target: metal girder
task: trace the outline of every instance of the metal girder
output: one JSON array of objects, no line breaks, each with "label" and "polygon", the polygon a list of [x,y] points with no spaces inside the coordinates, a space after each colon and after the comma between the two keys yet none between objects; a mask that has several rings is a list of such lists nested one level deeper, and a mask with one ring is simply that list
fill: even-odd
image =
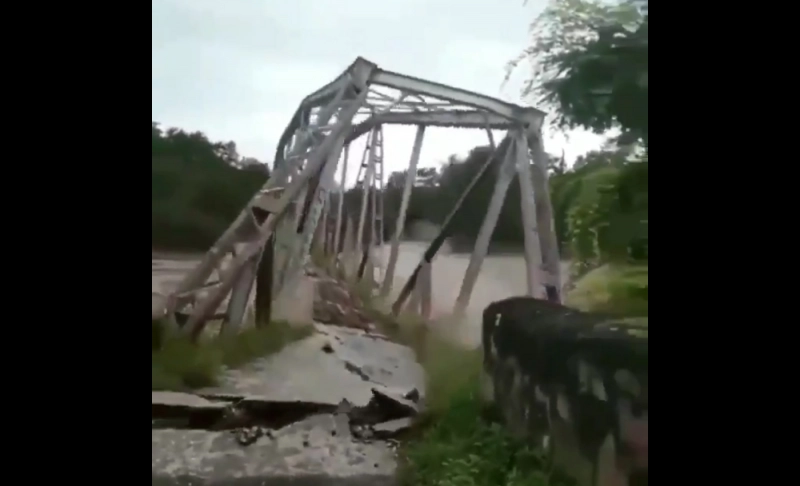
[{"label": "metal girder", "polygon": [[[355,274],[360,278],[373,246],[383,244],[383,206],[384,186],[382,125],[387,124],[416,125],[417,133],[403,195],[406,207],[412,190],[425,126],[472,128],[485,130],[494,149],[492,130],[506,130],[505,148],[514,141],[514,154],[507,154],[508,164],[515,155],[520,176],[526,233],[526,261],[530,294],[536,292],[543,282],[550,300],[559,301],[558,256],[547,184],[547,158],[542,145],[541,129],[545,113],[534,108],[519,106],[473,92],[380,69],[376,64],[359,57],[337,78],[303,99],[279,140],[272,176],[196,266],[188,273],[162,303],[153,306],[153,319],[167,317],[176,324],[178,313],[186,317],[183,331],[197,339],[206,320],[218,317],[218,306],[230,295],[226,319],[229,324],[239,324],[243,319],[255,279],[270,278],[266,273],[274,272],[267,301],[300,274],[300,270],[309,255],[311,242],[323,209],[330,200],[327,195],[333,183],[340,152],[347,154],[349,143],[367,132],[374,134],[364,148],[368,163],[362,162],[357,180],[361,181],[361,171],[365,169],[358,222],[348,216],[344,241],[353,240],[352,232],[358,224],[357,243],[341,245],[346,253],[361,247],[367,217],[370,221],[369,249],[363,257],[358,251],[359,266]],[[440,233],[431,244],[392,307],[395,313],[409,296],[422,269],[430,267],[433,258],[447,236],[452,219],[469,192],[493,163],[500,150],[494,150],[447,217]],[[345,155],[336,219],[333,253],[338,253],[343,215],[343,197],[347,159]],[[262,271],[258,262],[262,251],[269,240],[282,252],[283,260],[270,258],[269,270]],[[391,251],[396,255],[404,217],[400,215]],[[387,294],[391,287],[392,269],[383,274],[382,293]],[[456,306],[466,306],[471,284],[467,284]],[[473,258],[481,259],[489,240],[485,237]],[[275,238],[279,220],[289,215],[292,211]],[[215,270],[219,278],[212,283],[206,281]],[[504,180],[497,190],[504,193],[509,183]],[[229,264],[223,264],[223,257],[231,253]],[[222,328],[235,333],[237,325]],[[492,216],[483,226],[493,227]],[[476,274],[480,267],[479,261],[471,271]],[[531,154],[535,164],[528,166]],[[271,250],[270,255],[278,255],[278,250]]]},{"label": "metal girder", "polygon": [[406,178],[401,199],[401,203],[395,223],[394,234],[392,240],[389,259],[380,292],[381,297],[386,297],[391,290],[393,283],[395,273],[395,269],[399,256],[399,242],[405,227],[406,215],[410,201],[411,192],[416,180],[417,172],[417,167],[419,160],[426,128],[424,125],[418,125],[412,149],[411,156],[406,174]]},{"label": "metal girder", "polygon": [[[274,160],[274,168],[283,162],[284,147],[289,143],[294,132],[303,125],[303,120],[307,122],[312,108],[325,104],[331,101],[342,88],[352,82],[357,86],[366,87],[373,70],[377,69],[377,65],[359,57],[340,75],[334,80],[303,99],[279,140]],[[352,93],[344,99],[353,99],[357,93]]]},{"label": "metal girder", "polygon": [[412,125],[469,128],[500,130],[510,130],[514,125],[513,121],[499,115],[482,111],[475,110],[471,111],[429,112],[395,113],[386,113],[372,116],[360,123],[354,126],[346,140],[346,144],[368,132],[374,125],[387,124]]},{"label": "metal girder", "polygon": [[505,117],[511,120],[517,120],[536,127],[540,127],[546,113],[534,108],[529,108],[505,102],[497,99],[466,90],[393,72],[376,69],[372,74],[371,83],[442,99],[455,103],[489,111]]},{"label": "metal girder", "polygon": [[[368,87],[383,87],[399,90],[401,94],[391,106],[378,108],[378,104],[373,107],[373,118],[355,126],[352,134],[346,139],[347,143],[369,131],[376,124],[384,123],[397,124],[420,124],[436,126],[470,128],[510,129],[512,123],[523,126],[531,134],[540,131],[546,113],[535,108],[517,105],[481,94],[435,82],[380,69],[378,65],[359,56],[345,71],[332,81],[308,96],[300,103],[291,121],[280,138],[274,160],[275,167],[283,163],[285,146],[290,143],[293,134],[304,125],[308,125],[308,119],[312,109],[330,102],[343,87],[350,82]],[[422,96],[438,100],[436,106],[445,107],[447,102],[462,110],[447,112],[424,112],[417,108],[426,104]],[[412,112],[391,112],[394,107],[404,107]],[[402,102],[408,98],[419,98],[406,106]],[[376,109],[385,111],[379,115],[374,113]],[[349,93],[349,99],[358,93]]]},{"label": "metal girder", "polygon": [[509,134],[486,160],[477,173],[474,174],[472,179],[462,193],[449,213],[445,218],[439,230],[439,234],[432,240],[423,255],[418,265],[406,282],[392,306],[392,311],[396,316],[400,311],[413,290],[422,267],[426,264],[430,264],[432,260],[444,243],[449,234],[451,227],[453,221],[467,197],[489,169],[494,163],[503,150],[506,150],[513,140]]}]

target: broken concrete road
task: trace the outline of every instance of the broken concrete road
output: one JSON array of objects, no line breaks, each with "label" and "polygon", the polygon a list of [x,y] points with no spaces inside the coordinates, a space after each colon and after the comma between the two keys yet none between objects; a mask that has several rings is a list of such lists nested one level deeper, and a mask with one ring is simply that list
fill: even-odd
[{"label": "broken concrete road", "polygon": [[[280,402],[295,401],[336,405],[344,399],[357,406],[365,406],[372,397],[371,389],[377,385],[392,389],[408,391],[415,388],[422,391],[424,384],[424,372],[416,361],[413,351],[406,347],[392,342],[383,336],[341,327],[315,324],[315,333],[305,339],[289,345],[279,353],[269,358],[258,360],[243,368],[226,371],[221,387],[197,391],[199,395],[210,397],[255,397],[268,402]],[[322,348],[331,348],[331,353]]]},{"label": "broken concrete road", "polygon": [[153,430],[153,456],[152,463],[153,485],[165,486],[180,485],[314,485],[392,485],[396,466],[395,455],[389,444],[382,442],[362,443],[352,438],[347,427],[338,426],[334,416],[328,414],[313,416],[275,431],[271,437],[263,437],[245,448],[237,442],[234,435],[224,431],[180,430]]},{"label": "broken concrete road", "polygon": [[285,348],[275,355],[258,360],[243,368],[226,371],[218,388],[200,390],[195,395],[153,391],[152,469],[154,485],[315,485],[394,485],[396,462],[393,438],[411,425],[411,419],[424,399],[424,373],[411,350],[380,336],[353,329],[316,324],[314,334]]}]

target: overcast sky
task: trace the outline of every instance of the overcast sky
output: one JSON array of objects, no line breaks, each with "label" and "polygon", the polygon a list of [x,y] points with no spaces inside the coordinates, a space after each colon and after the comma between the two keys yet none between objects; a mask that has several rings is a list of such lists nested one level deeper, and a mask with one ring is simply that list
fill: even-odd
[{"label": "overcast sky", "polygon": [[[263,0],[152,0],[152,119],[166,125],[205,132],[212,140],[234,140],[241,154],[272,162],[276,142],[302,98],[338,76],[358,55],[378,64],[381,68],[452,85],[520,104],[519,86],[527,74],[524,66],[501,92],[505,63],[527,45],[527,26],[544,5],[546,0],[530,0],[524,7],[522,0],[295,0],[279,2]],[[462,154],[487,140],[481,131],[431,128],[427,132],[419,165],[436,166],[451,154]],[[408,163],[414,128],[391,127],[384,129],[386,172],[402,169]],[[559,154],[563,148],[569,161],[602,143],[601,137],[581,132],[571,134],[568,141],[559,134],[547,134],[546,151]]]}]

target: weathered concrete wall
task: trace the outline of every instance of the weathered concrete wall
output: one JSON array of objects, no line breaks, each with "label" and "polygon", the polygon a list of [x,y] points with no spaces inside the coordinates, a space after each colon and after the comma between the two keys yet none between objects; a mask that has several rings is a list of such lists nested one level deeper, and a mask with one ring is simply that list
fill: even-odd
[{"label": "weathered concrete wall", "polygon": [[491,303],[484,311],[482,335],[487,391],[501,410],[510,430],[545,448],[559,467],[576,479],[581,486],[636,486],[647,483],[648,443],[648,342],[646,329],[601,315],[584,313],[559,305],[527,297],[515,297]]}]

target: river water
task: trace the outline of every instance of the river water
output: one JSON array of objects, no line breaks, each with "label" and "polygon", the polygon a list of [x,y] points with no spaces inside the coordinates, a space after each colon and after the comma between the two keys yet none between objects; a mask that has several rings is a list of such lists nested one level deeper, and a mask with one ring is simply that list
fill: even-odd
[{"label": "river water", "polygon": [[[448,334],[466,346],[476,346],[480,343],[481,321],[484,308],[492,302],[513,296],[524,295],[526,290],[525,262],[522,254],[487,255],[484,261],[463,321],[457,324],[449,323]],[[433,284],[432,297],[433,317],[450,314],[462,284],[471,254],[449,252],[446,248],[442,248],[433,261]],[[401,242],[395,274],[395,280],[392,293],[396,295],[413,272],[429,243],[405,241]],[[385,266],[389,255],[389,244],[379,251]],[[568,268],[567,263],[562,263],[562,280],[566,275]]]}]

